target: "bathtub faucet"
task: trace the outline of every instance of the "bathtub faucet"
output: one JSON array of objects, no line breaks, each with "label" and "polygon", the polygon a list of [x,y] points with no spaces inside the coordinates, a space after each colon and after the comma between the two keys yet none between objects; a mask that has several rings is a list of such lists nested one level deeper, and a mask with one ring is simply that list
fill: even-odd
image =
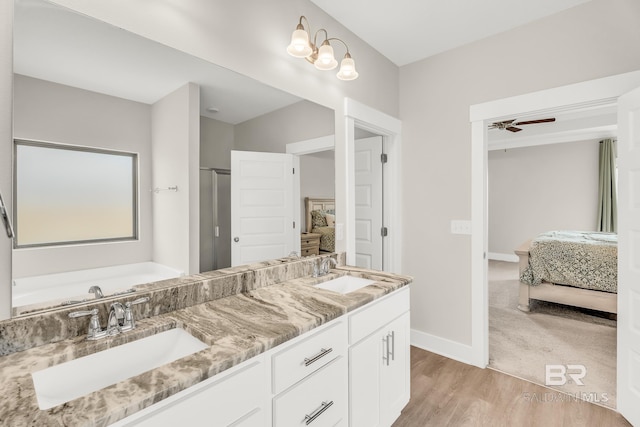
[{"label": "bathtub faucet", "polygon": [[88,293],[94,293],[96,299],[105,297],[104,296],[103,293],[100,287],[96,285],[94,285],[90,287]]}]

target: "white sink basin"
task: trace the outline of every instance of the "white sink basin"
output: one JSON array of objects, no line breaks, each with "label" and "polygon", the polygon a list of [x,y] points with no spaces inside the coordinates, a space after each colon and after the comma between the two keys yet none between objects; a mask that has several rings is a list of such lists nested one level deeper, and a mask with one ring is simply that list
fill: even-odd
[{"label": "white sink basin", "polygon": [[364,278],[346,275],[328,281],[317,284],[315,287],[329,290],[343,294],[346,294],[357,290],[363,287],[367,286],[376,282],[375,280],[366,279]]},{"label": "white sink basin", "polygon": [[33,380],[39,407],[44,410],[64,403],[166,364],[209,347],[181,328],[175,328],[125,344],[57,365],[32,373]]}]

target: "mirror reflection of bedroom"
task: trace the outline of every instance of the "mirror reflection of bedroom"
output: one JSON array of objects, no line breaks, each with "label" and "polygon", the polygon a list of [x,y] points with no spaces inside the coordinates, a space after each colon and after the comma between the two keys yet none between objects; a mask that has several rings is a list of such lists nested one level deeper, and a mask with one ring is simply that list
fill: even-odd
[{"label": "mirror reflection of bedroom", "polygon": [[300,156],[300,189],[302,218],[300,242],[300,256],[318,255],[322,253],[335,252],[335,179],[334,150],[324,150]]},{"label": "mirror reflection of bedroom", "polygon": [[489,242],[488,296],[489,304],[489,367],[549,387],[550,392],[538,400],[581,399],[616,408],[616,331],[617,267],[615,134],[617,121],[614,105],[590,110],[559,113],[552,117],[528,117],[489,124],[488,180]]},{"label": "mirror reflection of bedroom", "polygon": [[[385,246],[384,238],[386,234],[384,219],[384,167],[385,161],[384,137],[355,125],[354,183],[353,198],[355,205],[355,237],[356,241],[355,252],[355,266],[369,269],[384,270]],[[301,252],[303,256],[334,251],[336,229],[335,224],[335,208],[333,194],[333,187],[328,186],[328,181],[325,177],[329,170],[333,175],[333,150],[329,162],[323,158],[328,157],[327,151],[300,157],[301,175],[301,194],[303,198],[303,208],[300,212],[305,212],[303,228],[305,232],[301,235]],[[331,193],[331,197],[323,196]]]}]

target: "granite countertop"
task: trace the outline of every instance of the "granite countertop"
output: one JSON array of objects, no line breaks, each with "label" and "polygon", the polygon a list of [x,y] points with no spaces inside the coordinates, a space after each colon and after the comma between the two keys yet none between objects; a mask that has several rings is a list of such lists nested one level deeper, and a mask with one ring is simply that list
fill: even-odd
[{"label": "granite countertop", "polygon": [[[411,283],[411,277],[344,266],[321,278],[304,277],[229,296],[138,321],[136,330],[98,341],[86,341],[84,335],[10,354],[0,357],[0,375],[4,389],[0,396],[0,425],[23,426],[106,426],[242,362]],[[176,327],[181,327],[211,347],[48,410],[39,409],[31,376],[31,372]],[[310,286],[347,273],[376,280],[374,284],[344,295]]]}]

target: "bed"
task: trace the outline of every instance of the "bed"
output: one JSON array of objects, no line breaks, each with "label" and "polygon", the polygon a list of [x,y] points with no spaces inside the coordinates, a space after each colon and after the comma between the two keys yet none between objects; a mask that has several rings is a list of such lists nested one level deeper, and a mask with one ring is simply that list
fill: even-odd
[{"label": "bed", "polygon": [[306,228],[306,232],[320,234],[320,251],[331,252],[335,252],[335,200],[326,198],[317,198],[305,197]]},{"label": "bed", "polygon": [[519,258],[520,283],[518,308],[526,312],[530,312],[530,300],[541,300],[617,314],[617,235],[613,233],[566,231],[550,231],[539,235],[535,239],[527,241],[514,251]]}]

